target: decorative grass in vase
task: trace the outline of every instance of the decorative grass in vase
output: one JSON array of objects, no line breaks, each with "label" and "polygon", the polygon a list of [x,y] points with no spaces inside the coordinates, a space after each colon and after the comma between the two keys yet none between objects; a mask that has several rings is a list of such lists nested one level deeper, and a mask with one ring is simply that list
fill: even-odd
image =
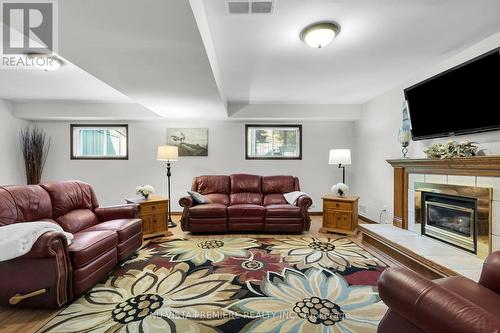
[{"label": "decorative grass in vase", "polygon": [[20,134],[21,148],[25,166],[26,176],[27,185],[39,184],[40,183],[43,170],[48,154],[50,147],[51,138],[47,136],[45,132],[36,125],[29,125],[22,129]]}]

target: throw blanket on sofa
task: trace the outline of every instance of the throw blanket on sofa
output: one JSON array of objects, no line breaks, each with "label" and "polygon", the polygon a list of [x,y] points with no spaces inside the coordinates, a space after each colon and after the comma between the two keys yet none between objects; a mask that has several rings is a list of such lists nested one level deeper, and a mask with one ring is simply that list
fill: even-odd
[{"label": "throw blanket on sofa", "polygon": [[0,227],[0,261],[4,261],[19,257],[29,252],[34,244],[44,233],[52,231],[56,232],[60,232],[64,234],[69,244],[73,238],[73,235],[64,231],[59,225],[49,222],[40,221],[38,222],[16,223]]},{"label": "throw blanket on sofa", "polygon": [[283,194],[284,197],[287,202],[292,205],[295,205],[300,196],[307,195],[306,193],[299,191],[293,191],[295,192],[291,192]]}]

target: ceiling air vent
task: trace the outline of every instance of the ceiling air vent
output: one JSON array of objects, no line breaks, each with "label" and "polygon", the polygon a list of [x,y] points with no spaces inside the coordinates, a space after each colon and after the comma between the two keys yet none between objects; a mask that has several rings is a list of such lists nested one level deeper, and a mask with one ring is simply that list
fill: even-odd
[{"label": "ceiling air vent", "polygon": [[228,8],[229,14],[249,14],[250,9],[250,5],[249,2],[240,2],[232,1],[227,3],[228,4]]},{"label": "ceiling air vent", "polygon": [[272,13],[273,3],[270,1],[257,1],[251,3],[251,13],[260,14],[268,14]]},{"label": "ceiling air vent", "polygon": [[227,8],[229,14],[272,14],[274,9],[274,0],[266,1],[239,1],[235,0],[235,1],[229,0],[231,1],[227,1]]}]

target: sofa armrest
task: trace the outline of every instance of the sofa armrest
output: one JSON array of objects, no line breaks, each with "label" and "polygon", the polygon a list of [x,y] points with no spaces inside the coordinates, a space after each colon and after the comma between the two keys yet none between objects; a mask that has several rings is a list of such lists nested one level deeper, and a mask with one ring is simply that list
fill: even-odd
[{"label": "sofa armrest", "polygon": [[139,218],[139,205],[135,204],[129,204],[125,205],[112,206],[108,207],[96,208],[94,211],[100,222],[104,222],[117,219],[124,219]]},{"label": "sofa armrest", "polygon": [[66,239],[62,233],[54,232],[47,232],[37,239],[30,252],[22,256],[6,261],[0,263],[0,304],[7,306],[32,307],[38,308],[43,307],[57,308],[65,303],[72,298],[72,270],[68,252],[68,247]]},{"label": "sofa armrest", "polygon": [[415,273],[405,268],[391,268],[385,270],[378,280],[378,287],[380,296],[387,306],[423,331],[429,333],[453,332],[457,333],[480,332],[500,332],[500,319],[491,313],[459,295],[426,279]]},{"label": "sofa armrest", "polygon": [[58,251],[67,252],[67,240],[63,233],[57,232],[47,232],[42,234],[33,245],[30,251],[26,254],[17,259],[27,259],[44,258],[48,258],[57,256]]},{"label": "sofa armrest", "polygon": [[490,254],[486,259],[484,263],[479,283],[480,284],[498,294],[500,294],[500,251],[498,251]]},{"label": "sofa armrest", "polygon": [[186,196],[179,199],[179,205],[184,208],[189,208],[194,206],[196,204],[191,196]]},{"label": "sofa armrest", "polygon": [[306,195],[302,195],[297,199],[296,206],[303,208],[307,210],[312,204],[312,199],[310,196]]}]

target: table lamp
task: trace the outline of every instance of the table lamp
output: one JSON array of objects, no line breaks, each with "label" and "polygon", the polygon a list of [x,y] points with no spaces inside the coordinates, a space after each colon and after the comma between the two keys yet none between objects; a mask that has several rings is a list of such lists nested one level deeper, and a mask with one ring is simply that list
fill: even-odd
[{"label": "table lamp", "polygon": [[343,183],[345,184],[346,180],[345,179],[345,165],[350,165],[351,163],[351,150],[349,149],[331,149],[329,152],[329,164],[338,165],[338,167],[343,169]]}]

